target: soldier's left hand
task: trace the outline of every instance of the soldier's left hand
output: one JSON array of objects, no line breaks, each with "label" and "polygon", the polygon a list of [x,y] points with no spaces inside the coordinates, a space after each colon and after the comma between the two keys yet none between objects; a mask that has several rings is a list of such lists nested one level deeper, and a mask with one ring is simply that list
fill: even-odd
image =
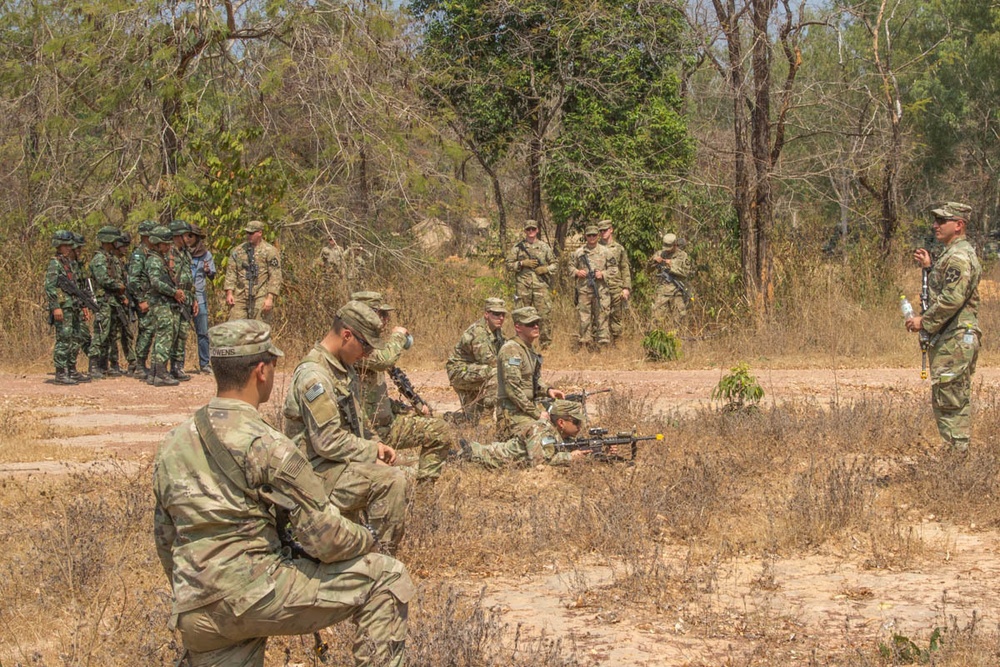
[{"label": "soldier's left hand", "polygon": [[906,320],[906,327],[908,331],[913,332],[919,332],[922,327],[922,316],[916,316]]},{"label": "soldier's left hand", "polygon": [[87,308],[83,308],[82,311],[83,319],[88,322],[91,321],[91,313],[89,309]]},{"label": "soldier's left hand", "polygon": [[273,294],[268,294],[265,299],[262,308],[262,312],[266,313],[272,310],[273,306]]},{"label": "soldier's left hand", "polygon": [[565,395],[563,391],[554,388],[550,388],[547,393],[548,397],[555,399],[564,399]]},{"label": "soldier's left hand", "polygon": [[418,407],[418,412],[423,416],[430,416],[431,412],[429,406],[425,404],[421,404],[419,408]]},{"label": "soldier's left hand", "polygon": [[192,304],[192,315],[196,317],[199,313],[199,303],[195,300]]},{"label": "soldier's left hand", "polygon": [[595,278],[598,279],[604,279],[604,272],[600,270],[596,270],[595,273]]},{"label": "soldier's left hand", "polygon": [[623,299],[627,301],[630,297],[631,292],[630,290],[626,288],[627,289],[623,289],[621,294]]}]

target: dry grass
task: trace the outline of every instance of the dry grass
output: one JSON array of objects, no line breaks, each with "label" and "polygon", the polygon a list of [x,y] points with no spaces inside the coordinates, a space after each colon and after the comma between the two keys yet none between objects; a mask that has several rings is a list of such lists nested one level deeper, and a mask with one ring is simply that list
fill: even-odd
[{"label": "dry grass", "polygon": [[84,427],[55,426],[45,420],[49,414],[35,402],[26,397],[6,398],[0,405],[0,463],[29,462],[51,460],[55,459],[82,462],[91,461],[100,454],[92,448],[69,446],[39,441],[93,434],[100,430]]}]

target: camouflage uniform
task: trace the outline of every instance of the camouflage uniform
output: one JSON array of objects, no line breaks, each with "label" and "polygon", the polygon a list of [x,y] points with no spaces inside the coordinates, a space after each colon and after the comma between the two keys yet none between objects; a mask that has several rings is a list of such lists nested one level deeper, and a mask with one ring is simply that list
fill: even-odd
[{"label": "camouflage uniform", "polygon": [[[371,551],[375,543],[368,530],[344,519],[326,497],[322,482],[293,443],[267,425],[252,405],[233,398],[213,398],[204,410],[218,445],[213,446],[192,418],[171,431],[158,450],[153,473],[155,504],[154,534],[158,555],[173,592],[173,623],[179,631],[191,665],[263,667],[267,636],[308,634],[351,617],[355,624],[354,664],[403,666],[406,634],[407,605],[416,590],[402,562]],[[212,346],[228,345],[227,356],[246,356],[259,350],[262,332],[246,332],[242,321],[213,328]],[[286,510],[297,542],[314,558],[292,557],[281,547],[275,508]]]},{"label": "camouflage uniform", "polygon": [[541,318],[539,343],[543,350],[550,345],[552,340],[551,318],[552,302],[550,290],[551,281],[558,266],[551,246],[537,238],[533,244],[523,240],[513,246],[507,254],[505,263],[507,268],[515,277],[516,307],[530,306],[535,308]]},{"label": "camouflage uniform", "polygon": [[[611,341],[614,342],[621,338],[623,330],[625,313],[628,306],[628,300],[623,297],[623,290],[632,290],[632,281],[629,261],[624,246],[613,239],[609,244],[602,239],[599,243],[607,248],[619,271],[613,276],[609,276],[607,282],[610,298],[609,321],[609,329]],[[601,233],[610,228],[599,223],[598,228]]]},{"label": "camouflage uniform", "polygon": [[[224,290],[232,291],[235,302],[229,313],[229,320],[251,318],[248,303],[249,294],[248,289],[247,274],[251,258],[256,268],[253,290],[252,318],[268,321],[273,313],[273,309],[266,314],[262,311],[264,302],[269,294],[276,299],[280,291],[282,280],[280,256],[276,248],[262,239],[258,245],[254,246],[248,241],[234,248],[231,252],[228,260],[224,282]],[[244,229],[251,233],[264,229],[262,223],[254,220]]]},{"label": "camouflage uniform", "polygon": [[138,310],[138,303],[133,307],[128,301],[132,300],[128,293],[128,280],[126,256],[131,245],[131,235],[127,232],[122,232],[114,243],[115,249],[115,258],[118,263],[120,273],[123,283],[126,287],[126,291],[122,298],[122,311],[130,326],[118,328],[118,340],[111,340],[111,354],[109,361],[114,369],[118,363],[116,345],[120,344],[122,352],[128,363],[128,374],[131,375],[135,369],[135,353],[134,336],[135,330],[132,323],[136,321],[135,317]]},{"label": "camouflage uniform", "polygon": [[[78,341],[75,335],[78,320],[82,318],[82,305],[73,297],[56,286],[60,275],[73,282],[77,281],[72,260],[66,256],[57,254],[49,262],[45,273],[44,289],[51,322],[55,329],[56,339],[53,354],[53,361],[56,373],[56,381],[63,384],[76,384],[76,380],[70,380],[68,373],[71,364],[75,364],[78,352]],[[65,231],[57,231],[52,240],[53,247],[73,244],[72,235]],[[55,309],[62,309],[63,322],[56,322],[51,315]]]},{"label": "camouflage uniform", "polygon": [[321,250],[320,259],[320,264],[325,275],[328,279],[341,281],[346,279],[347,275],[347,271],[346,256],[344,250],[337,245],[328,245]]},{"label": "camouflage uniform", "polygon": [[470,443],[472,461],[488,468],[497,468],[516,463],[533,466],[543,464],[554,466],[564,466],[569,464],[571,457],[569,452],[557,452],[555,445],[563,441],[554,425],[548,420],[540,420],[532,423],[525,433],[506,441],[488,444]]},{"label": "camouflage uniform", "polygon": [[[146,259],[146,271],[149,281],[148,297],[153,330],[153,339],[151,361],[154,368],[159,370],[166,377],[166,364],[169,359],[178,334],[180,315],[178,309],[179,304],[175,297],[177,289],[173,277],[176,272],[169,250],[164,257],[157,249],[151,249]],[[168,242],[172,238],[168,229],[164,227],[157,227],[150,233],[150,239],[154,244],[158,238]],[[153,377],[158,377],[154,372],[146,382],[154,383]],[[172,385],[177,382],[168,380],[163,384]]]},{"label": "camouflage uniform", "polygon": [[[446,364],[446,370],[450,384],[460,398],[461,405],[467,416],[475,420],[485,411],[491,415],[495,410],[497,393],[496,366],[497,353],[505,342],[501,328],[491,332],[488,323],[484,317],[467,328],[456,345]],[[490,299],[487,303],[487,310],[507,313],[501,299]]]},{"label": "camouflage uniform", "polygon": [[[952,240],[931,268],[928,282],[930,290],[930,306],[923,314],[922,327],[931,337],[928,352],[932,385],[932,405],[939,432],[944,442],[957,451],[966,451],[970,442],[971,430],[971,378],[975,371],[982,333],[978,321],[979,294],[978,290],[982,269],[973,247],[963,235]],[[950,212],[949,206],[965,206],[949,204],[943,209],[936,209],[934,214]]]},{"label": "camouflage uniform", "polygon": [[285,434],[294,441],[306,455],[315,470],[324,480],[326,490],[333,504],[348,516],[358,518],[364,513],[385,547],[392,552],[403,538],[406,491],[406,477],[398,468],[383,465],[377,461],[377,439],[367,437],[362,424],[362,412],[358,395],[358,380],[353,368],[347,367],[318,343],[302,360],[295,369],[284,406]]},{"label": "camouflage uniform", "polygon": [[[187,380],[191,377],[183,371],[186,354],[186,345],[189,334],[192,328],[193,314],[192,306],[197,299],[192,269],[192,257],[186,245],[179,248],[175,245],[170,250],[173,273],[174,284],[185,293],[185,303],[176,305],[175,310],[177,318],[177,333],[170,354],[172,376],[179,380]],[[189,224],[183,221],[174,221],[170,228],[174,237],[192,232]],[[191,321],[181,315],[181,308],[192,314]]]},{"label": "camouflage uniform", "polygon": [[[118,258],[103,248],[96,251],[88,266],[93,285],[96,291],[95,298],[100,310],[94,314],[94,334],[88,355],[91,360],[91,374],[96,378],[102,377],[102,372],[109,370],[107,364],[113,346],[122,335],[122,325],[119,317],[125,316],[122,300],[125,289],[125,278],[122,266]],[[98,241],[102,243],[113,243],[120,233],[115,227],[105,227],[98,231]],[[118,358],[117,349],[114,349],[114,359]]]},{"label": "camouflage uniform", "polygon": [[[589,248],[585,245],[574,252],[569,271],[576,281],[577,308],[579,323],[577,344],[582,346],[595,342],[599,345],[609,344],[611,339],[608,319],[611,302],[609,284],[618,280],[619,273],[616,260],[608,249],[598,243],[594,248]],[[603,277],[594,279],[597,289],[596,294],[587,277],[580,278],[575,276],[574,272],[579,269],[603,272]],[[589,227],[585,233],[597,233],[596,227]],[[589,262],[589,270],[586,264],[584,258]]]},{"label": "camouflage uniform", "polygon": [[664,329],[668,328],[675,329],[682,326],[687,316],[687,304],[679,287],[662,277],[662,271],[667,270],[675,277],[686,281],[693,273],[693,267],[689,257],[685,251],[677,249],[670,255],[670,249],[675,247],[676,237],[672,234],[665,234],[664,239],[664,249],[658,252],[660,256],[669,260],[669,264],[658,264],[650,260],[649,264],[654,273],[658,286],[654,294],[652,311],[654,328]]},{"label": "camouflage uniform", "polygon": [[[88,276],[83,250],[85,246],[85,237],[80,234],[74,234],[74,256],[71,261],[73,272],[77,279],[77,283],[81,290],[94,296],[87,280]],[[88,352],[92,343],[92,336],[90,327],[84,317],[78,317],[75,323],[74,335],[78,351]],[[76,360],[75,356],[71,365],[75,370]],[[91,313],[92,324],[97,313]],[[81,303],[81,309],[86,307]]]},{"label": "camouflage uniform", "polygon": [[536,401],[546,396],[549,388],[541,379],[542,356],[529,347],[517,336],[506,342],[501,348],[497,355],[498,381],[498,433],[501,439],[521,438],[540,417],[543,410]]},{"label": "camouflage uniform", "polygon": [[[130,255],[128,266],[128,281],[130,294],[137,304],[144,301],[149,303],[149,278],[146,269],[146,264],[150,251],[141,241]],[[153,338],[154,324],[152,313],[152,304],[146,313],[138,313],[137,330],[134,355],[136,364],[135,376],[144,380],[146,376],[146,365],[150,352]],[[152,221],[145,221],[139,224],[139,235],[148,237],[149,232],[156,226]]]}]

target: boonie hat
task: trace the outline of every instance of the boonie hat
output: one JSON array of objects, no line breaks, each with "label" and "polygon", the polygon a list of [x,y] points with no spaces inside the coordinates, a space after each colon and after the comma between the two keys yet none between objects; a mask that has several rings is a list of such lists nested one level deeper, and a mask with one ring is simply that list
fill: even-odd
[{"label": "boonie hat", "polygon": [[244,231],[248,233],[253,233],[259,231],[263,231],[264,227],[265,227],[263,222],[256,220],[251,221],[245,226]]},{"label": "boonie hat", "polygon": [[492,297],[494,298],[487,298],[485,302],[485,310],[490,312],[507,314],[508,312],[504,299]]},{"label": "boonie hat", "polygon": [[57,230],[53,235],[51,242],[52,247],[57,247],[61,245],[68,245],[72,246],[75,245],[74,235],[70,231],[64,230]]},{"label": "boonie hat", "polygon": [[385,344],[381,337],[382,322],[377,313],[367,304],[358,300],[351,300],[339,309],[336,314],[346,326],[361,337],[371,346],[376,349],[382,349]]},{"label": "boonie hat", "polygon": [[272,343],[271,336],[271,329],[268,324],[258,320],[240,319],[219,324],[209,329],[210,357],[235,357],[250,356],[265,352],[269,352],[279,357],[284,356],[283,352]]},{"label": "boonie hat", "polygon": [[85,235],[78,233],[72,233],[73,238],[73,242],[75,247],[79,248],[84,246],[86,242]]},{"label": "boonie hat", "polygon": [[104,226],[97,231],[97,238],[98,242],[105,243],[114,243],[120,236],[120,230],[113,226]]},{"label": "boonie hat", "polygon": [[203,228],[196,224],[192,223],[190,226],[192,234],[201,238],[205,238],[207,235],[203,229]]},{"label": "boonie hat", "polygon": [[663,246],[672,246],[676,244],[677,238],[675,234],[671,233],[663,234],[662,241]]},{"label": "boonie hat", "polygon": [[542,319],[534,307],[529,306],[516,309],[511,313],[513,320],[515,324],[531,324],[539,321]]},{"label": "boonie hat", "polygon": [[132,239],[130,233],[126,231],[122,231],[114,242],[115,245],[120,247],[123,246],[127,246],[131,245]]},{"label": "boonie hat", "polygon": [[576,401],[562,399],[558,399],[553,402],[551,407],[548,411],[551,417],[568,419],[566,418],[571,418],[583,423],[586,419],[582,404]]},{"label": "boonie hat", "polygon": [[605,219],[597,222],[597,227],[600,232],[606,231],[612,227],[612,221],[609,219]]},{"label": "boonie hat", "polygon": [[960,219],[968,221],[969,215],[972,210],[971,206],[962,203],[954,202],[947,202],[939,208],[933,209],[931,212],[935,217],[945,219]]}]

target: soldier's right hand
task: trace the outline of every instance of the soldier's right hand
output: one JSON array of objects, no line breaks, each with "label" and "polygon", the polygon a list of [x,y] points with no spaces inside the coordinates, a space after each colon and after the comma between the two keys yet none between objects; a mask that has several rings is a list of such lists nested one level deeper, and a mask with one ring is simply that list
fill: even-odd
[{"label": "soldier's right hand", "polygon": [[64,320],[63,310],[60,308],[55,308],[52,312],[53,320],[56,322],[63,322]]},{"label": "soldier's right hand", "polygon": [[393,328],[392,333],[398,333],[404,336],[408,335],[409,334],[408,329],[404,328],[406,327],[397,326]]},{"label": "soldier's right hand", "polygon": [[394,449],[379,441],[377,444],[378,451],[377,456],[377,461],[389,465],[394,465],[396,458],[396,453]]},{"label": "soldier's right hand", "polygon": [[547,274],[549,270],[548,266],[544,265],[540,265],[534,269],[535,273],[540,276]]},{"label": "soldier's right hand", "polygon": [[147,313],[149,309],[149,305],[147,301],[143,301],[139,303],[139,308],[141,313],[145,314]]},{"label": "soldier's right hand", "polygon": [[183,304],[185,301],[185,295],[182,289],[177,289],[174,294],[174,297],[177,302]]},{"label": "soldier's right hand", "polygon": [[232,290],[226,290],[225,301],[227,305],[231,307],[235,305],[235,299]]},{"label": "soldier's right hand", "polygon": [[529,258],[530,259],[521,260],[520,264],[522,268],[530,269],[534,269],[539,266],[539,262],[537,259]]}]

